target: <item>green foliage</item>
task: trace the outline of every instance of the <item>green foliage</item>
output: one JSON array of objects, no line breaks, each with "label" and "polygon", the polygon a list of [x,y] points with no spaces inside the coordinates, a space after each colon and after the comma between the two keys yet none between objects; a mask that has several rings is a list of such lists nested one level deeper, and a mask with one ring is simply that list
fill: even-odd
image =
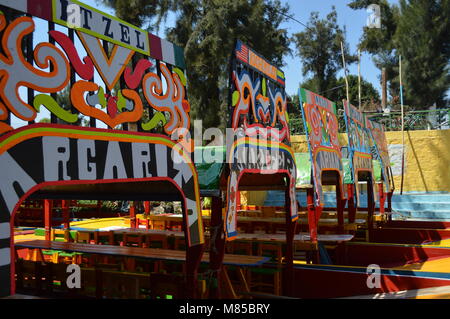
[{"label": "green foliage", "polygon": [[[57,102],[59,106],[65,110],[70,111],[72,106],[70,99],[70,91],[68,86],[61,91],[56,94],[56,102]],[[74,124],[78,125],[82,125],[82,123],[85,123],[85,117],[81,114],[78,115],[78,120]],[[59,119],[58,118],[58,122],[63,124],[67,124],[67,123]]]},{"label": "green foliage", "polygon": [[[371,83],[366,81],[361,77],[361,109],[366,109],[370,105],[380,102],[380,97],[378,92]],[[336,85],[337,89],[328,92],[325,96],[331,100],[336,102],[338,106],[338,109],[343,109],[342,102],[343,99],[346,99],[346,94],[345,79],[346,78],[342,77],[337,80]],[[351,103],[358,108],[358,76],[354,75],[348,75],[349,89],[349,94]]]},{"label": "green foliage", "polygon": [[[173,6],[175,1],[173,0],[154,0],[150,1],[146,0],[100,0],[104,4],[114,9],[115,9],[117,17],[134,25],[143,27],[146,26],[149,31],[155,30],[160,23],[162,21],[166,18],[168,13]],[[152,20],[156,18],[156,22]]]},{"label": "green foliage", "polygon": [[208,1],[184,0],[178,2],[177,10],[178,14],[176,26],[167,32],[168,39],[184,48],[189,82],[189,95],[193,118],[202,118],[204,128],[215,126],[225,127],[228,102],[228,72],[229,58],[234,46],[234,40],[238,38],[258,52],[278,67],[282,65],[282,55],[289,52],[289,41],[286,30],[279,27],[285,18],[282,14],[288,13],[288,8],[281,5],[279,1],[269,1],[257,0],[253,1],[243,0],[230,1],[222,0]]},{"label": "green foliage", "polygon": [[[317,90],[317,82],[316,78],[309,79],[299,85],[301,87],[319,94],[336,103],[336,105],[338,112],[339,126],[342,130],[345,126],[343,115],[343,105],[342,100],[346,99],[346,85],[344,76],[332,82],[334,87],[322,92]],[[361,78],[361,110],[374,110],[379,108],[380,104],[380,97],[378,92],[371,83]],[[298,110],[298,113],[289,109],[289,102],[288,105],[288,109],[290,120],[291,132],[294,134],[303,134],[303,129],[302,116],[299,108],[300,104],[298,96],[294,95],[292,98],[292,104],[297,106]],[[358,107],[358,76],[354,75],[348,75],[349,91],[351,104]]]},{"label": "green foliage", "polygon": [[37,122],[40,123],[51,123],[51,122],[50,118],[49,118],[46,117],[41,119]]},{"label": "green foliage", "polygon": [[403,75],[405,103],[422,107],[432,106],[433,102],[442,107],[449,105],[449,101],[444,98],[450,86],[449,62],[450,56],[450,0],[411,0],[407,1],[401,0],[400,5],[402,14],[398,26],[396,34],[396,42],[403,61]]},{"label": "green foliage", "polygon": [[360,48],[372,54],[379,54],[389,52],[391,52],[396,48],[392,40],[396,32],[399,14],[399,8],[394,5],[390,5],[387,0],[355,0],[348,4],[348,6],[353,9],[361,9],[366,10],[367,7],[372,4],[376,4],[380,6],[380,10],[381,28],[372,28],[364,27],[364,33],[360,43]]},{"label": "green foliage", "polygon": [[[342,100],[347,98],[346,95],[346,85],[344,76],[332,82],[333,87],[327,90],[323,91],[318,91],[317,82],[316,78],[309,79],[304,82],[300,85],[303,88],[310,90],[319,94],[332,101],[337,103],[342,106]],[[380,101],[380,97],[378,92],[371,83],[361,78],[361,102],[362,106],[366,106],[370,104],[379,103]],[[358,76],[354,75],[348,75],[347,77],[349,84],[349,92],[350,100],[353,105],[358,106]]]},{"label": "green foliage", "polygon": [[341,41],[344,46],[344,52],[347,66],[357,60],[357,56],[349,54],[349,46],[345,39],[345,28],[341,29],[337,22],[337,13],[333,5],[331,12],[327,15],[325,19],[319,19],[319,12],[312,12],[306,30],[294,35],[298,55],[302,60],[303,65],[302,72],[304,76],[311,75],[308,84],[311,90],[317,92],[323,92],[333,87],[336,81],[336,73],[343,68],[342,62]]},{"label": "green foliage", "polygon": [[304,131],[302,115],[300,107],[300,102],[299,97],[297,94],[290,96],[288,96],[287,103],[287,109],[289,121],[289,125],[291,134],[295,135],[299,135],[304,134]]},{"label": "green foliage", "polygon": [[364,27],[364,32],[360,42],[360,48],[373,55],[374,63],[380,68],[386,68],[386,73],[389,84],[389,91],[392,99],[391,103],[395,104],[399,102],[399,55],[402,55],[402,70],[404,93],[404,103],[414,105],[416,109],[427,108],[435,103],[444,108],[449,102],[445,97],[450,85],[449,65],[450,51],[450,0],[400,0],[400,6],[389,4],[387,0],[355,0],[348,5],[354,9],[364,9],[372,3],[380,5],[381,13],[381,29]]}]

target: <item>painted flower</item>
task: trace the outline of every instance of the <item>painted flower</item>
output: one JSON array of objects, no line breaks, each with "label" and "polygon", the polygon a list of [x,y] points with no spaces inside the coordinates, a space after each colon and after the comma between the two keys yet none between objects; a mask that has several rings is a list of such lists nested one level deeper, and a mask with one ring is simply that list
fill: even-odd
[{"label": "painted flower", "polygon": [[312,145],[319,144],[320,144],[321,138],[322,132],[321,134],[322,126],[322,120],[320,112],[315,108],[311,107],[313,108],[310,108],[309,120],[311,127],[309,134],[311,134],[309,136]]},{"label": "painted flower", "polygon": [[337,136],[338,130],[338,124],[337,120],[335,116],[331,114],[328,114],[327,129],[330,136],[330,142],[334,145],[339,145]]}]

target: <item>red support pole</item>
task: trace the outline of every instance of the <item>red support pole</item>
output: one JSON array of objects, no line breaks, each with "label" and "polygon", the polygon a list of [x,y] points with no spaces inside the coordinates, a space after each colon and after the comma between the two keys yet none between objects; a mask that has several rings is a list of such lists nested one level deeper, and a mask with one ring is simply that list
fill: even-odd
[{"label": "red support pole", "polygon": [[130,228],[136,228],[136,215],[135,202],[131,200],[129,208],[130,216]]},{"label": "red support pole", "polygon": [[348,206],[348,217],[349,223],[354,223],[356,219],[356,211],[357,211],[354,200],[354,184],[347,184],[347,188]]},{"label": "red support pole", "polygon": [[237,210],[241,210],[242,209],[241,206],[241,192],[239,190],[235,193],[237,193],[236,195],[237,201],[236,199],[236,204]]},{"label": "red support pole", "polygon": [[381,215],[384,215],[385,213],[385,207],[386,194],[383,190],[383,183],[378,183],[377,186],[378,184],[379,202],[379,210]]},{"label": "red support pole", "polygon": [[372,236],[371,235],[374,227],[373,218],[375,208],[374,195],[372,180],[368,180],[367,186],[368,200],[368,215],[367,219],[368,231],[368,241],[370,241]]},{"label": "red support pole", "polygon": [[311,241],[313,242],[317,242],[317,223],[315,206],[314,201],[314,195],[313,190],[314,189],[311,188],[307,189],[307,205],[308,219],[308,223]]},{"label": "red support pole", "polygon": [[151,207],[150,202],[151,201],[144,201],[144,213],[147,217],[150,213]]},{"label": "red support pole", "polygon": [[45,240],[50,240],[51,238],[51,218],[52,202],[51,200],[45,199],[44,202],[44,218],[45,236]]},{"label": "red support pole", "polygon": [[70,209],[69,205],[70,201],[66,200],[62,200],[62,207],[63,221],[63,225],[64,229],[69,229],[70,227],[70,218],[69,209]]},{"label": "red support pole", "polygon": [[[314,201],[314,189],[310,187],[307,191],[307,201],[308,223],[310,235],[310,239],[312,243],[317,245],[318,241],[317,242],[318,228],[318,222],[320,218],[321,212],[322,207],[316,207]],[[319,251],[317,250],[313,252],[312,261],[314,263],[319,263],[320,258]]]},{"label": "red support pole", "polygon": [[225,238],[223,230],[222,207],[222,201],[220,197],[212,197],[211,210],[211,225],[210,248],[210,263],[209,267],[212,274],[211,283],[209,289],[209,299],[221,299],[221,273],[223,260],[225,249]]},{"label": "red support pole", "polygon": [[337,207],[338,227],[338,233],[344,233],[344,214],[345,200],[342,199],[342,192],[339,183],[339,181],[336,185],[336,203]]}]

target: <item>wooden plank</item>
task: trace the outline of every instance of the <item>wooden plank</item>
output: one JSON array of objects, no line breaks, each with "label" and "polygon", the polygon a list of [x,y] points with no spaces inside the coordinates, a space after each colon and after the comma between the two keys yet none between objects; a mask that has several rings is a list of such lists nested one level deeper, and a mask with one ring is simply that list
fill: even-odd
[{"label": "wooden plank", "polygon": [[44,299],[44,298],[36,296],[28,295],[18,294],[14,294],[16,295],[13,295],[1,298],[0,299]]},{"label": "wooden plank", "polygon": [[[258,217],[238,216],[238,222],[261,222],[281,224],[287,223],[284,217],[269,217],[271,218]],[[166,215],[160,214],[162,215],[149,215],[148,218],[153,221],[182,221],[182,214],[174,214]],[[338,224],[337,218],[323,218],[319,220],[319,225],[331,225]],[[356,219],[355,222],[357,224],[365,224],[367,220],[363,219]],[[308,222],[307,218],[299,218],[298,223],[304,224]],[[210,220],[210,216],[202,216],[202,220]],[[256,210],[251,210],[248,212],[259,212]]]},{"label": "wooden plank", "polygon": [[[186,254],[184,251],[161,249],[132,247],[105,245],[98,245],[79,243],[70,243],[41,240],[34,240],[30,241],[26,241],[15,244],[17,248],[27,248],[70,251],[103,255],[108,255],[139,258],[158,260],[186,261]],[[257,266],[261,265],[269,260],[269,257],[239,255],[225,254],[223,263],[227,265],[244,266],[244,267]],[[209,254],[204,252],[202,259],[202,263],[209,263]]]},{"label": "wooden plank", "polygon": [[[182,238],[184,237],[184,232],[176,231],[159,230],[149,229],[139,229],[127,228],[125,229],[113,230],[112,232],[115,234],[138,234],[147,235],[158,234],[177,237]],[[286,234],[277,234],[255,233],[250,234],[246,233],[238,233],[236,240],[241,240],[264,241],[272,241],[285,242],[286,238]],[[353,239],[354,235],[348,234],[318,234],[318,241],[329,242],[340,242],[349,241]],[[309,233],[299,233],[294,236],[294,242],[301,242],[310,241],[310,237]],[[209,234],[204,234],[207,236]]]},{"label": "wooden plank", "polygon": [[[138,234],[145,235],[160,235],[173,236],[179,238],[184,238],[184,232],[178,231],[170,231],[164,230],[129,228],[124,229],[113,230],[114,235],[134,235]],[[247,241],[270,242],[276,241],[277,242],[285,242],[286,238],[285,234],[278,234],[256,233],[238,233],[236,240]],[[348,234],[318,234],[318,241],[323,242],[344,242],[352,240],[354,237],[354,235]],[[307,242],[311,241],[309,233],[301,233],[294,235],[294,242],[300,243],[301,242]],[[207,237],[210,235],[206,233],[205,236]]]},{"label": "wooden plank", "polygon": [[[286,238],[285,234],[273,234],[257,233],[251,234],[241,233],[237,235],[237,240],[241,240],[264,241],[268,241],[285,242]],[[354,235],[348,234],[336,234],[338,235],[330,234],[318,234],[318,241],[329,242],[338,242],[349,241],[353,239]],[[294,236],[294,242],[301,242],[310,241],[310,235],[307,233],[300,233],[295,235]]]}]

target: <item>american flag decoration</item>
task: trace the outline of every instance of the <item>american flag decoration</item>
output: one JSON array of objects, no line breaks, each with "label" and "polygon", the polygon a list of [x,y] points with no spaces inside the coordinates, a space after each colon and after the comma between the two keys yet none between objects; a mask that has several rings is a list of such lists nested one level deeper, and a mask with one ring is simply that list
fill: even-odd
[{"label": "american flag decoration", "polygon": [[249,50],[247,46],[240,41],[238,40],[236,44],[236,57],[240,60],[245,63],[248,63]]}]

